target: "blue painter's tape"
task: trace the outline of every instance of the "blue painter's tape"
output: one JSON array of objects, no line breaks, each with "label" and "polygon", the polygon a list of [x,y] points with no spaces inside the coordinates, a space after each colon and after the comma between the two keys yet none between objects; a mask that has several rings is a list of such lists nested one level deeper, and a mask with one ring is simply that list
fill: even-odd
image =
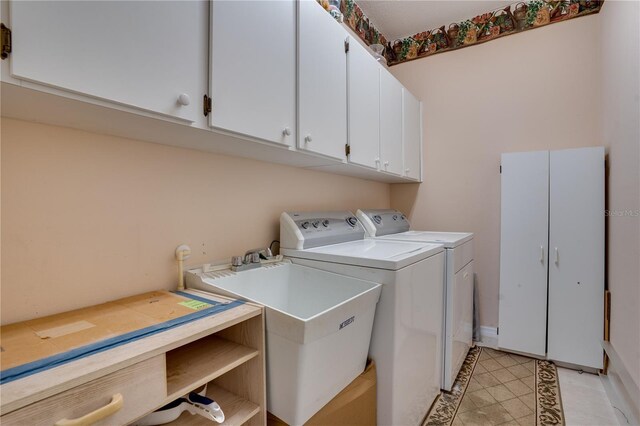
[{"label": "blue painter's tape", "polygon": [[222,303],[181,292],[174,292],[181,296],[211,304],[212,306],[181,317],[158,324],[110,338],[62,353],[8,369],[0,372],[0,384],[6,383],[26,377],[92,355],[165,331],[195,320],[231,309],[245,303],[241,300],[236,300],[226,303]]},{"label": "blue painter's tape", "polygon": [[184,292],[177,290],[179,291],[172,291],[172,293],[185,297],[202,302],[215,305],[223,303],[210,299],[209,299],[192,294]]}]

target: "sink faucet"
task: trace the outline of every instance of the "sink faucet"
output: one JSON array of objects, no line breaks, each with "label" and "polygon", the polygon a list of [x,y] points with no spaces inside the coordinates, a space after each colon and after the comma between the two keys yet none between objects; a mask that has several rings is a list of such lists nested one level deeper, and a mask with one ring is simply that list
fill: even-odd
[{"label": "sink faucet", "polygon": [[244,256],[245,260],[246,260],[248,256],[252,257],[256,254],[258,254],[259,258],[265,259],[265,260],[269,259],[273,256],[271,251],[268,247],[266,248],[259,248],[253,249],[246,251]]},{"label": "sink faucet", "polygon": [[247,251],[244,256],[233,256],[231,262],[231,268],[234,272],[238,272],[251,269],[257,268],[261,266],[260,259],[262,258],[266,260],[272,258],[272,251],[268,248],[260,248]]}]

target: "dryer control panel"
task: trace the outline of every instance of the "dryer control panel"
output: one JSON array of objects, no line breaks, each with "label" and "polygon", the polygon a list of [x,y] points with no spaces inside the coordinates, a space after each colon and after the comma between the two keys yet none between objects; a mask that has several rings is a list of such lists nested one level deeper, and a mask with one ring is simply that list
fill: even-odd
[{"label": "dryer control panel", "polygon": [[364,239],[365,232],[363,227],[355,215],[348,211],[341,211],[337,212],[285,212],[280,215],[280,247],[291,249],[304,249],[351,241]]},{"label": "dryer control panel", "polygon": [[373,209],[361,210],[359,209],[356,214],[358,218],[363,225],[368,236],[372,237],[376,237],[410,231],[410,224],[404,214],[399,211],[390,209]]}]

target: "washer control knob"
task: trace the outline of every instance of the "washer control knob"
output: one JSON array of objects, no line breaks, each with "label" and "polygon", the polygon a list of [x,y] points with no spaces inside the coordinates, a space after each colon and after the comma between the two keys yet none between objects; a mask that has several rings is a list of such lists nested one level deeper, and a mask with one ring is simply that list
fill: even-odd
[{"label": "washer control knob", "polygon": [[314,228],[318,228],[319,224],[320,226],[320,221],[314,221],[312,224],[312,225]]},{"label": "washer control knob", "polygon": [[324,227],[328,227],[330,222],[328,221],[330,220],[326,219],[322,221],[322,224]]},{"label": "washer control knob", "polygon": [[398,220],[398,216],[397,215],[393,215],[392,218],[395,222],[396,221]]},{"label": "washer control knob", "polygon": [[357,219],[355,217],[351,216],[346,219],[346,221],[351,227],[355,227],[357,223]]},{"label": "washer control knob", "polygon": [[307,229],[309,226],[309,222],[307,221],[303,222],[302,222],[300,226],[304,229]]},{"label": "washer control knob", "polygon": [[374,215],[373,218],[374,222],[378,224],[380,224],[382,220],[381,216],[379,215]]}]

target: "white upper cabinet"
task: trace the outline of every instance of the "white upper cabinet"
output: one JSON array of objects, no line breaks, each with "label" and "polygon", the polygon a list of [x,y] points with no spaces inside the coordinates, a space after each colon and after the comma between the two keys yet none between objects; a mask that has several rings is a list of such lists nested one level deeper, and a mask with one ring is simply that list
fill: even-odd
[{"label": "white upper cabinet", "polygon": [[402,97],[403,87],[393,75],[385,69],[381,68],[380,73],[380,150],[381,170],[398,175],[404,175],[402,134],[403,132],[403,122],[402,113],[403,101]]},{"label": "white upper cabinet", "polygon": [[404,176],[417,180],[421,180],[421,161],[422,151],[421,147],[422,139],[421,112],[421,103],[404,87],[402,91],[403,97],[403,138],[404,160]]},{"label": "white upper cabinet", "polygon": [[380,136],[380,129],[378,124],[380,119],[380,66],[373,56],[356,40],[352,40],[347,56],[348,76],[349,143],[350,151],[349,162],[375,169],[379,166],[380,157],[379,144]]},{"label": "white upper cabinet", "polygon": [[211,1],[211,88],[212,110],[209,116],[211,126],[273,142],[295,146],[296,124],[296,4],[295,0],[279,0],[275,1]]},{"label": "white upper cabinet", "polygon": [[342,160],[346,159],[345,148],[347,141],[347,86],[345,41],[349,38],[347,31],[314,0],[299,0],[299,35],[298,94],[299,116],[298,148],[307,151]]},{"label": "white upper cabinet", "polygon": [[206,89],[207,64],[208,1],[13,1],[10,5],[10,12],[13,47],[11,57],[11,75],[17,79],[27,80],[128,106],[193,122],[202,117],[202,97]]},{"label": "white upper cabinet", "polygon": [[328,171],[388,182],[420,181],[421,177],[421,122],[420,105],[376,58],[315,0],[195,0],[139,1],[91,0],[81,1],[13,0],[3,3],[4,24],[12,30],[12,51],[2,63],[3,113],[19,118],[170,145],[200,149],[302,167],[321,167]]}]

